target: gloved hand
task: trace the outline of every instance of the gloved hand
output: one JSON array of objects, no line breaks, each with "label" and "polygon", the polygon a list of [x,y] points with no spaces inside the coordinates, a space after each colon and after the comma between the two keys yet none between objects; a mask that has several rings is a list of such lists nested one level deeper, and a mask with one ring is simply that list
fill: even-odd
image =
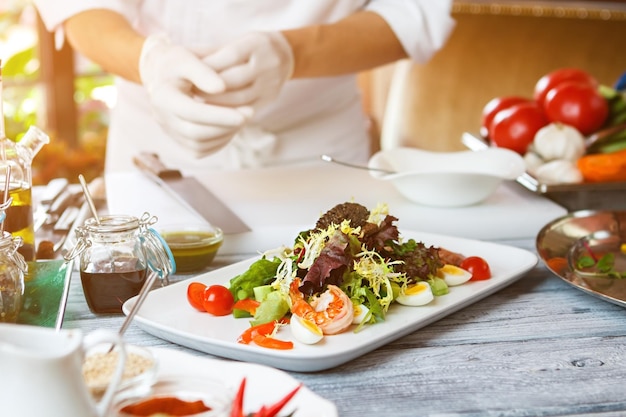
[{"label": "gloved hand", "polygon": [[204,62],[217,71],[226,84],[226,92],[203,97],[207,102],[220,105],[237,106],[244,106],[249,105],[256,108],[274,99],[279,93],[285,81],[291,77],[293,71],[294,61],[293,53],[290,45],[280,32],[254,32],[225,45],[204,58]]},{"label": "gloved hand", "polygon": [[174,139],[193,152],[197,156],[203,156],[216,151],[226,145],[251,115],[251,109],[225,107],[207,103],[199,98],[197,94],[205,94],[209,95],[223,92],[225,88],[224,82],[217,73],[191,52],[180,46],[172,44],[163,36],[150,36],[145,41],[140,55],[139,68],[141,80],[148,93],[155,116],[160,124]]}]

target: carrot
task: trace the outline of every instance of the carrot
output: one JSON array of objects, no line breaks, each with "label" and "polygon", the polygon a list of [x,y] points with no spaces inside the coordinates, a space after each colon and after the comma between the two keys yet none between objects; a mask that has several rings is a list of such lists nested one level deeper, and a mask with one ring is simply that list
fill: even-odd
[{"label": "carrot", "polygon": [[548,267],[557,273],[561,273],[565,271],[568,266],[568,263],[566,259],[562,257],[555,257],[548,259],[546,263]]},{"label": "carrot", "polygon": [[598,154],[593,154],[585,155],[577,160],[577,165],[585,181],[590,182],[601,182],[626,181],[626,150],[622,150],[617,152]]}]

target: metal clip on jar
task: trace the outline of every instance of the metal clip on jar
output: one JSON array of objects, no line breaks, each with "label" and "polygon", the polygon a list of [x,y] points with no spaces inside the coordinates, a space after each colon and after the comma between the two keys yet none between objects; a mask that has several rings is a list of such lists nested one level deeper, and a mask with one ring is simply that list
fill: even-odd
[{"label": "metal clip on jar", "polygon": [[22,238],[18,236],[14,237],[8,231],[2,231],[0,238],[0,322],[16,323],[22,306],[24,291],[24,275],[28,270],[28,265],[18,250],[22,245]]},{"label": "metal clip on jar", "polygon": [[124,302],[130,298],[136,296],[146,282],[149,270],[158,275],[163,286],[168,284],[168,275],[175,273],[176,266],[169,247],[157,232],[149,226],[156,223],[156,218],[146,213],[140,218],[128,215],[110,215],[87,219],[84,224],[76,229],[77,242],[74,248],[65,257],[66,261],[80,256],[80,276],[85,297],[90,310],[95,313],[121,313]]}]

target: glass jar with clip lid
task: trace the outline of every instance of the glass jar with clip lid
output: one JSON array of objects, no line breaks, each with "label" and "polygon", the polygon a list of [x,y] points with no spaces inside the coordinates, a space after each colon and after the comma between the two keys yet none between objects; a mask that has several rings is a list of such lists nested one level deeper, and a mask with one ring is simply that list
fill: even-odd
[{"label": "glass jar with clip lid", "polygon": [[175,273],[176,267],[172,253],[160,234],[151,227],[158,219],[145,212],[141,218],[128,215],[107,215],[87,219],[82,226],[76,228],[77,243],[65,257],[66,261],[79,256],[81,282],[87,303],[91,311],[98,314],[107,313],[121,313],[124,302],[138,294],[146,281],[149,270],[157,274],[162,286],[167,285],[169,275]]},{"label": "glass jar with clip lid", "polygon": [[[2,228],[0,231],[0,322],[13,323],[17,322],[22,307],[24,292],[24,277],[28,270],[28,265],[24,258],[17,250],[23,245],[21,236],[13,236],[10,232],[6,231]],[[4,211],[1,211],[1,221],[4,221]],[[0,206],[0,210],[4,210],[7,206]]]}]

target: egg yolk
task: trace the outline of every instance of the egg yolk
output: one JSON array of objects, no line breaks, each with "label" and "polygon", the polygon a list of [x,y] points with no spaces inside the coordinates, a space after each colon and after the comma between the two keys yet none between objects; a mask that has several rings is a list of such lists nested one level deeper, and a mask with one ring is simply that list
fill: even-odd
[{"label": "egg yolk", "polygon": [[407,287],[404,293],[407,296],[416,295],[428,290],[429,287],[425,283],[419,282],[414,285]]}]

